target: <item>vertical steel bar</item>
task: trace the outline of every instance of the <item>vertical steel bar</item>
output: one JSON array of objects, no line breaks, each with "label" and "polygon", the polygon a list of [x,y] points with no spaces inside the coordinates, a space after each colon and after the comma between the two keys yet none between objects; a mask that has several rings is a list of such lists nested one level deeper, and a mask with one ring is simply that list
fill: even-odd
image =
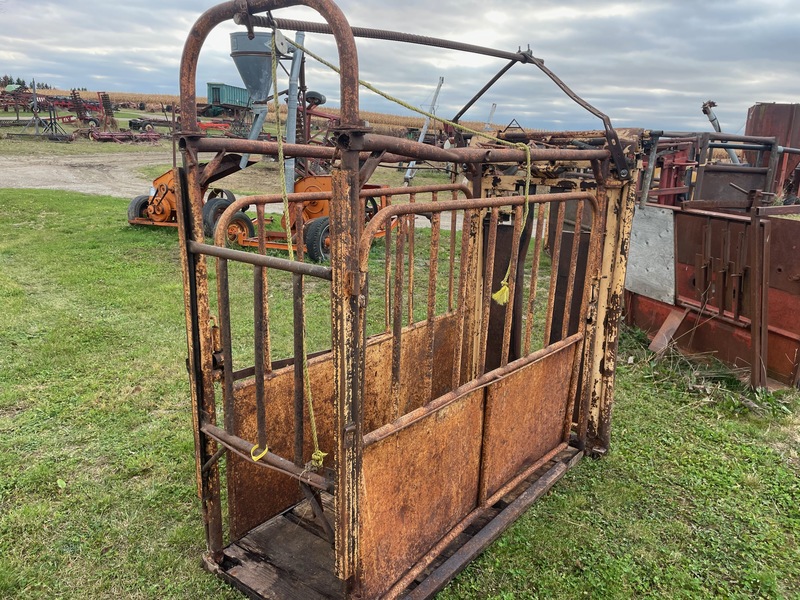
[{"label": "vertical steel bar", "polygon": [[505,366],[508,362],[510,346],[512,321],[515,301],[516,281],[516,273],[517,273],[521,234],[524,225],[523,220],[523,206],[516,206],[514,209],[514,218],[512,247],[511,251],[508,278],[508,282],[509,300],[505,306],[503,337],[501,348],[501,366]]},{"label": "vertical steel bar", "polygon": [[[548,346],[551,342],[551,332],[558,278],[561,248],[561,241],[563,229],[565,210],[565,205],[563,201],[558,203],[554,244],[551,250],[551,272],[547,314],[546,318],[543,343],[543,347]],[[568,318],[569,311],[568,307],[564,307],[564,318]],[[547,225],[552,228],[552,222]]]},{"label": "vertical steel bar", "polygon": [[456,234],[457,230],[457,211],[451,211],[450,216],[450,248],[449,255],[450,259],[449,264],[448,306],[448,312],[452,312],[454,309],[454,285],[455,279],[454,275],[455,263]]},{"label": "vertical steel bar", "polygon": [[543,231],[544,217],[546,205],[543,203],[538,205],[537,209],[536,224],[536,231],[534,241],[534,253],[532,262],[530,287],[527,312],[526,317],[526,327],[524,349],[524,355],[530,354],[531,349],[531,343],[534,320],[534,314],[538,283],[538,275],[540,263],[541,251],[543,243]]},{"label": "vertical steel bar", "polygon": [[431,241],[427,307],[427,356],[425,380],[428,384],[429,393],[426,399],[426,403],[432,399],[433,393],[433,383],[435,351],[435,327],[434,320],[436,313],[436,306],[438,271],[438,259],[440,239],[440,224],[441,216],[438,212],[431,215]]},{"label": "vertical steel bar", "polygon": [[462,238],[460,259],[459,292],[457,311],[458,315],[457,324],[458,338],[455,350],[456,354],[453,366],[453,389],[461,385],[461,376],[464,366],[462,362],[465,352],[465,346],[466,328],[469,323],[468,315],[470,306],[470,300],[469,288],[472,280],[471,271],[474,233],[473,235],[475,208],[465,211],[462,223]]},{"label": "vertical steel bar", "polygon": [[[263,296],[264,290],[262,285],[263,279],[263,267],[254,265],[253,270],[254,300],[254,325],[255,389],[257,432],[258,447],[262,451],[267,448],[266,423],[264,355],[264,329],[260,325],[264,320],[264,306],[265,300]],[[228,339],[225,343],[226,347],[230,340]],[[223,332],[223,340],[225,335]]]},{"label": "vertical steel bar", "polygon": [[581,230],[584,205],[584,201],[577,201],[573,238],[571,248],[570,263],[565,302],[565,316],[563,320],[561,334],[562,338],[567,338],[572,315],[572,302],[576,273],[582,230]]},{"label": "vertical steel bar", "polygon": [[218,563],[222,558],[223,538],[220,493],[220,472],[216,462],[210,469],[203,469],[203,465],[217,453],[217,442],[201,430],[206,423],[216,424],[216,410],[215,387],[213,377],[213,338],[210,326],[211,315],[209,303],[207,259],[203,256],[191,253],[187,248],[190,241],[204,239],[202,216],[203,193],[200,182],[198,158],[195,150],[189,143],[182,152],[184,169],[175,171],[179,238],[183,250],[181,264],[184,288],[185,311],[195,447],[196,478],[202,505],[207,545],[211,558]]},{"label": "vertical steel bar", "polygon": [[387,333],[391,327],[390,316],[392,310],[391,283],[392,255],[392,232],[393,230],[391,220],[384,225],[385,237],[385,247],[384,290],[384,326]]},{"label": "vertical steel bar", "polygon": [[721,260],[720,259],[721,267],[718,273],[720,280],[719,307],[718,313],[722,316],[724,316],[728,302],[730,278],[730,222],[725,222],[722,239]]},{"label": "vertical steel bar", "polygon": [[751,245],[750,294],[752,315],[750,329],[752,354],[751,363],[751,385],[755,390],[761,386],[760,370],[761,356],[761,344],[759,343],[761,336],[762,316],[760,299],[761,295],[760,285],[762,264],[760,232],[760,225],[755,208],[751,212],[750,235]]},{"label": "vertical steel bar", "polygon": [[266,254],[265,224],[264,209],[264,204],[256,203],[256,221],[257,235],[259,254]]},{"label": "vertical steel bar", "polygon": [[493,207],[490,214],[489,229],[487,241],[487,252],[485,260],[482,305],[481,331],[478,370],[479,375],[484,374],[485,370],[491,304],[492,286],[494,274],[497,232],[499,217],[499,207]]},{"label": "vertical steel bar", "polygon": [[[263,305],[263,318],[260,325],[263,330],[264,347],[264,358],[263,362],[265,374],[269,374],[272,372],[271,351],[271,339],[269,325],[269,315],[268,272],[265,267],[262,271],[261,293],[264,300]],[[257,221],[258,253],[264,255],[266,254],[266,242],[264,210],[264,204],[256,204]],[[259,327],[258,321],[254,326]]]},{"label": "vertical steel bar", "polygon": [[217,262],[217,289],[220,335],[220,342],[222,347],[223,377],[222,384],[224,416],[224,426],[228,431],[233,431],[234,402],[233,385],[233,374],[234,368],[232,354],[232,342],[228,260],[219,258]]},{"label": "vertical steel bar", "polygon": [[[595,283],[598,279],[598,270],[600,262],[600,251],[602,236],[599,231],[600,209],[598,203],[591,212],[591,220],[582,296],[580,308],[577,332],[582,336],[584,349],[590,345],[585,342],[593,336],[587,334],[587,329],[596,328],[596,307],[591,303],[595,292]],[[565,418],[562,439],[565,443],[569,442],[570,432],[574,415],[576,419],[579,446],[585,438],[586,427],[583,428],[583,438],[580,437],[581,425],[581,415],[587,411],[582,408],[583,404],[579,386],[581,382],[581,376],[586,365],[584,352],[578,349],[575,354],[567,403],[565,410]]]},{"label": "vertical steel bar", "polygon": [[768,382],[767,377],[768,354],[769,314],[769,285],[770,263],[770,246],[771,222],[769,218],[759,218],[762,228],[762,256],[763,260],[762,279],[760,283],[761,291],[762,320],[761,335],[759,342],[762,348],[761,353],[760,374],[763,387],[767,387]]},{"label": "vertical steel bar", "polygon": [[[407,322],[410,326],[414,321],[414,270],[415,266],[414,255],[415,229],[415,222],[416,216],[413,214],[407,216],[408,258],[408,320]],[[409,195],[409,203],[415,203],[416,197],[415,193]]]},{"label": "vertical steel bar", "polygon": [[304,261],[305,246],[304,245],[304,229],[303,210],[304,206],[302,202],[294,202],[293,206],[295,214],[295,234],[294,236],[297,256],[298,261]]},{"label": "vertical steel bar", "polygon": [[738,238],[739,241],[738,246],[736,274],[736,285],[734,292],[736,297],[734,302],[733,313],[734,319],[739,320],[743,306],[743,300],[745,269],[747,253],[747,241],[749,238],[747,231],[748,225],[746,225],[745,230],[740,232]]},{"label": "vertical steel bar", "polygon": [[702,247],[702,268],[703,274],[702,278],[703,284],[703,288],[701,296],[701,302],[704,309],[708,306],[711,297],[713,299],[711,264],[712,264],[711,249],[712,221],[710,217],[708,217],[705,224]]},{"label": "vertical steel bar", "polygon": [[358,539],[359,535],[360,489],[362,473],[363,382],[364,352],[363,339],[362,287],[357,252],[364,222],[364,203],[359,196],[359,170],[358,151],[342,150],[341,167],[332,171],[331,234],[331,254],[332,276],[331,292],[334,383],[335,396],[336,488],[334,499],[336,529],[335,533],[336,575],[345,585],[345,597],[359,597],[360,591]]},{"label": "vertical steel bar", "polygon": [[596,406],[592,406],[593,411],[589,432],[592,442],[592,446],[603,451],[608,449],[610,441],[610,422],[613,405],[613,387],[617,356],[619,330],[623,304],[628,248],[636,198],[635,185],[627,181],[618,191],[618,198],[614,202],[618,217],[614,242],[612,267],[610,271],[610,283],[608,296],[605,302],[598,302],[599,307],[597,321],[603,325],[602,354],[596,373],[598,377],[598,390]]},{"label": "vertical steel bar", "polygon": [[[304,285],[304,276],[300,274],[293,274],[292,280],[293,286],[293,328],[294,342],[293,346],[294,354],[294,426],[295,430],[294,447],[294,461],[297,466],[303,466],[304,426],[304,407],[305,401],[304,368],[304,305],[303,301]],[[298,243],[298,249],[302,245]]]},{"label": "vertical steel bar", "polygon": [[431,242],[427,306],[427,319],[431,323],[436,313],[436,306],[438,266],[438,258],[440,238],[440,224],[441,216],[438,212],[431,215]]},{"label": "vertical steel bar", "polygon": [[395,259],[396,263],[394,283],[393,316],[391,393],[393,418],[400,416],[400,376],[402,345],[402,339],[403,269],[405,233],[406,221],[404,217],[400,217],[395,247],[396,255]]},{"label": "vertical steel bar", "polygon": [[601,301],[607,298],[607,287],[603,280],[603,275],[610,268],[611,260],[609,246],[611,242],[604,233],[609,229],[609,213],[614,218],[613,211],[609,210],[607,186],[602,163],[592,160],[593,173],[598,184],[596,193],[597,201],[597,213],[593,222],[593,234],[597,244],[591,270],[592,274],[590,278],[587,268],[587,284],[592,286],[585,320],[586,332],[583,349],[581,382],[577,421],[577,448],[583,451],[586,447],[588,439],[589,415],[592,409],[592,401],[597,397],[599,385],[597,381],[602,353],[602,342],[598,340],[600,325],[598,321]]}]

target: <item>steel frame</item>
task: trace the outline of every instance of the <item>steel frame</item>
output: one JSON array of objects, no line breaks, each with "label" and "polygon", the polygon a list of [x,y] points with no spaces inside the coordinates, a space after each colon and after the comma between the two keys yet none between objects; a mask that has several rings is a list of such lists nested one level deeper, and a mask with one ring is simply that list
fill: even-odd
[{"label": "steel frame", "polygon": [[[181,64],[182,168],[175,171],[196,456],[196,476],[206,529],[206,567],[254,597],[430,597],[585,453],[604,453],[609,445],[616,347],[635,190],[632,182],[641,139],[636,131],[622,145],[607,118],[570,92],[571,97],[603,118],[605,130],[566,137],[603,140],[591,150],[565,142],[529,151],[536,170],[531,196],[519,193],[519,175],[513,191],[496,187],[493,168],[526,163],[524,150],[486,147],[442,149],[370,133],[359,117],[357,56],[353,30],[331,0],[238,0],[213,7],[199,18],[187,39]],[[330,267],[265,256],[264,205],[276,199],[271,194],[239,198],[220,218],[214,245],[204,243],[201,152],[278,154],[276,142],[204,138],[196,127],[196,62],[205,37],[216,25],[232,18],[250,28],[263,23],[253,14],[299,4],[316,9],[336,39],[341,69],[341,116],[333,148],[286,144],[285,156],[337,158],[332,174]],[[389,202],[365,225],[363,195],[359,160],[378,155],[385,161],[438,160],[467,165],[472,184],[380,190],[386,197],[409,196],[406,203]],[[331,348],[302,359],[306,334],[304,298],[309,279],[330,283]],[[252,268],[253,364],[237,369],[235,348],[233,264]],[[287,360],[274,360],[273,280],[288,277],[293,310],[292,349]],[[260,253],[225,248],[227,221],[243,204],[256,205]],[[313,391],[321,443],[332,455],[321,470],[310,469],[309,417],[304,408],[309,388]],[[505,270],[511,301],[501,308],[490,299]],[[225,537],[220,461],[226,460],[228,541]],[[278,534],[287,518],[304,522],[287,537]],[[287,197],[298,217],[308,193]],[[383,235],[384,256],[376,262],[369,249]],[[423,214],[431,221],[423,237],[415,218]],[[299,549],[280,565],[283,544]],[[420,260],[428,264],[426,281],[418,285]],[[529,52],[512,55],[544,68]],[[270,451],[256,461],[251,453],[254,445]],[[480,532],[464,543],[470,524]],[[209,258],[214,260],[216,278],[209,278]],[[551,266],[545,279],[541,273],[547,256]],[[470,47],[492,56],[498,51]]]}]

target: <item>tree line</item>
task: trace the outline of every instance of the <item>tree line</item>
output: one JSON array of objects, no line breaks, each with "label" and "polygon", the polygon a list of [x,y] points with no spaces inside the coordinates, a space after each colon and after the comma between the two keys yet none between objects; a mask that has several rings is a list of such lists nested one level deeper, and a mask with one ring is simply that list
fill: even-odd
[{"label": "tree line", "polygon": [[[32,90],[34,81],[26,82],[23,78],[19,77],[15,78],[9,75],[3,75],[0,79],[0,87],[4,88],[10,85],[16,85],[25,86]],[[55,87],[45,82],[36,82],[37,89],[55,89]]]}]

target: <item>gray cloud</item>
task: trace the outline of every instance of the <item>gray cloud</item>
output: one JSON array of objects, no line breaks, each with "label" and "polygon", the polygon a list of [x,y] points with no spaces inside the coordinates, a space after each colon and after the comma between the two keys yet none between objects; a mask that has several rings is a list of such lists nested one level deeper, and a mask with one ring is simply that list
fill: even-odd
[{"label": "gray cloud", "polygon": [[[800,19],[791,0],[728,0],[600,3],[587,0],[538,1],[508,0],[407,0],[401,4],[343,0],[339,4],[353,25],[419,33],[512,51],[529,46],[571,88],[609,116],[616,125],[668,129],[708,129],[699,105],[710,98],[720,103],[716,113],[727,131],[742,129],[748,107],[757,102],[796,102],[800,97],[795,41]],[[201,11],[215,5],[210,0],[141,0],[133,5],[91,1],[0,0],[0,12],[4,35],[0,40],[0,73],[37,78],[58,86],[176,94],[180,54],[187,32]],[[416,106],[427,105],[439,76],[446,77],[437,113],[451,117],[506,61],[433,49],[361,39],[357,40],[362,78]],[[532,65],[516,65],[467,115],[466,119],[485,120],[494,101],[498,105],[494,121],[503,124],[515,118],[525,126],[541,128],[595,128],[600,122],[570,101]],[[204,96],[206,80],[242,85],[230,60],[227,34],[237,27],[228,23],[210,36],[201,55],[198,93]],[[309,60],[308,85],[324,93],[333,105],[339,101],[336,76]],[[335,62],[335,45],[329,36],[307,35],[306,46]],[[361,102],[363,109],[402,114],[408,112],[364,91]],[[276,11],[276,16],[321,20],[314,12],[302,7]]]}]

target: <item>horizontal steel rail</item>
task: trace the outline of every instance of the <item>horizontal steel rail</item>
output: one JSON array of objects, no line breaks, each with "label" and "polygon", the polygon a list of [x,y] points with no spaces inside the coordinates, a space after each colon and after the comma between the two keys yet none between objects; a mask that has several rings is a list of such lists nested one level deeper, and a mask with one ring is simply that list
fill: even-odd
[{"label": "horizontal steel rail", "polygon": [[329,267],[274,257],[201,243],[189,240],[188,245],[190,252],[218,258],[240,262],[257,266],[266,267],[298,274],[313,276],[330,281],[332,277],[332,271]]}]

